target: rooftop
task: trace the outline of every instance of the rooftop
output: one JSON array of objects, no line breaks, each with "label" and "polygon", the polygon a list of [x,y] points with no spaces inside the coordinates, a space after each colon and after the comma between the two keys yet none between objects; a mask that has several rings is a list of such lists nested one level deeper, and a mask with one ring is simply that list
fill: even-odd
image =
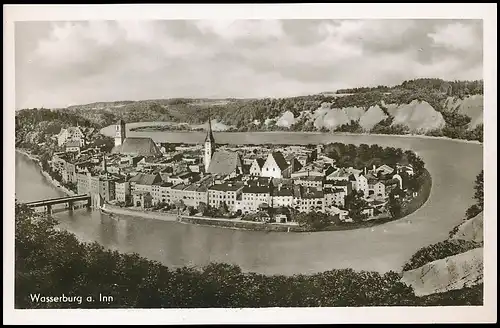
[{"label": "rooftop", "polygon": [[151,138],[137,137],[129,137],[124,140],[122,145],[114,147],[111,152],[114,153],[128,154],[132,155],[151,156],[161,156],[161,153],[157,146]]},{"label": "rooftop", "polygon": [[208,168],[207,172],[213,174],[220,174],[227,175],[233,173],[238,167],[241,168],[242,166],[242,162],[240,157],[238,153],[229,151],[225,151],[219,150],[214,153],[210,162],[209,168]]},{"label": "rooftop", "polygon": [[222,191],[235,191],[241,189],[242,187],[241,185],[229,184],[225,183],[223,184],[218,184],[211,186],[208,188],[209,190]]}]

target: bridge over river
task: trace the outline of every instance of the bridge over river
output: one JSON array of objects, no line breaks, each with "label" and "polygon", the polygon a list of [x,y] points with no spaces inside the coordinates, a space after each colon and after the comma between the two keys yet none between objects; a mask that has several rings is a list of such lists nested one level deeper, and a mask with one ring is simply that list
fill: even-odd
[{"label": "bridge over river", "polygon": [[56,205],[64,204],[66,209],[73,210],[77,204],[74,203],[79,203],[86,202],[85,205],[86,207],[90,208],[91,204],[91,196],[86,194],[62,197],[33,201],[25,203],[28,207],[33,208],[37,208],[44,207],[48,214],[52,214],[52,207]]}]

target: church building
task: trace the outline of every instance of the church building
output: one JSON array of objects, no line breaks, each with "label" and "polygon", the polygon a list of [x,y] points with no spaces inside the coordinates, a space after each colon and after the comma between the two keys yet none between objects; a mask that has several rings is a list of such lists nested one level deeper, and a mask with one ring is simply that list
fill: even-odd
[{"label": "church building", "polygon": [[119,120],[115,126],[115,135],[114,139],[115,143],[115,147],[110,151],[113,153],[117,153],[137,156],[154,157],[161,157],[162,155],[161,151],[155,143],[151,138],[141,137],[126,137],[126,126],[124,120]]}]

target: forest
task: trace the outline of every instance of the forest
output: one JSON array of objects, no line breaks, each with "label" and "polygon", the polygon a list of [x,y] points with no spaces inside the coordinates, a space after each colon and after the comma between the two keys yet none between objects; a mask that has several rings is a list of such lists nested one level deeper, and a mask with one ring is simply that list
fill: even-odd
[{"label": "forest", "polygon": [[[114,123],[120,118],[127,122],[158,121],[197,124],[205,123],[210,117],[231,127],[231,131],[277,131],[281,130],[304,131],[318,131],[303,113],[312,113],[326,102],[333,108],[341,108],[358,107],[366,109],[377,104],[388,114],[383,104],[409,104],[414,100],[425,101],[442,114],[447,124],[441,129],[427,132],[426,135],[483,141],[483,125],[468,131],[467,126],[471,119],[465,115],[445,109],[444,102],[450,96],[462,99],[468,95],[483,95],[483,81],[446,81],[439,79],[418,79],[406,81],[393,87],[381,86],[339,90],[336,94],[320,94],[287,98],[241,99],[226,99],[220,100],[179,98],[90,104],[70,107],[66,109],[41,109],[35,115],[36,109],[23,109],[16,114],[16,129],[21,132],[19,138],[23,138],[28,130],[35,129],[34,133],[43,133],[47,131],[57,131],[60,127],[78,123],[83,126],[91,126],[103,127]],[[393,118],[390,114],[387,119],[379,123],[368,132],[384,134],[406,134],[411,131],[404,125],[392,125]],[[331,131],[321,130],[325,132],[345,132],[358,133],[363,132],[358,121],[353,120]],[[277,119],[287,111],[291,112],[298,121],[289,127],[278,126]],[[41,122],[48,122],[41,126],[36,125]]]}]

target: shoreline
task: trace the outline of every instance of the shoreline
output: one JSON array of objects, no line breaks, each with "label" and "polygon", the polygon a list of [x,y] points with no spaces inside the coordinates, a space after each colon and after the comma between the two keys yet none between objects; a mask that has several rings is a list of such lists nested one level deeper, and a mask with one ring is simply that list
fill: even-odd
[{"label": "shoreline", "polygon": [[[331,225],[319,230],[315,230],[297,225],[276,224],[232,219],[187,216],[153,211],[138,210],[129,208],[124,208],[108,204],[102,209],[105,214],[114,214],[156,220],[203,226],[213,227],[225,229],[253,231],[276,232],[287,232],[301,233],[322,232],[345,231],[370,228],[376,226],[403,219],[409,215],[417,211],[425,204],[430,196],[430,187],[425,200],[418,208],[397,219],[387,218],[376,220],[365,221],[357,224],[335,225]],[[77,195],[75,193],[61,185],[58,181],[54,179],[45,171],[41,167],[40,160],[36,157],[25,150],[16,149],[16,151],[26,156],[37,163],[43,176],[55,187],[63,191],[66,195],[71,196]],[[426,170],[430,186],[432,186],[432,178],[428,171]]]},{"label": "shoreline", "polygon": [[178,222],[177,215],[167,213],[162,213],[149,211],[137,210],[129,208],[123,208],[113,205],[105,204],[103,208],[104,214],[114,214],[127,216],[134,217],[138,217],[147,219],[151,219],[172,222]]},{"label": "shoreline", "polygon": [[31,160],[36,163],[40,170],[42,175],[46,178],[48,182],[52,184],[55,187],[60,190],[64,193],[69,196],[74,196],[77,194],[72,191],[61,185],[61,183],[54,179],[45,171],[42,168],[40,160],[36,155],[32,155],[29,151],[22,149],[16,148],[15,151],[27,157]]},{"label": "shoreline", "polygon": [[[436,140],[445,140],[454,142],[472,144],[483,145],[483,143],[475,140],[471,140],[455,138],[451,138],[443,136],[438,137],[430,136],[422,134],[387,134],[365,133],[359,133],[337,132],[332,133],[315,131],[255,131],[249,132],[227,131],[214,131],[214,135],[215,134],[227,133],[225,134],[248,133],[263,134],[296,133],[313,135],[317,135],[346,136],[356,137],[357,136],[366,136],[387,137],[408,138],[425,139]],[[153,131],[140,131],[130,130],[131,132],[146,133],[150,132],[154,133],[157,132],[180,133],[200,133],[200,131],[192,130],[180,131],[182,130],[173,130],[161,131],[157,130]],[[104,134],[102,130],[109,129],[109,126],[100,129],[100,133]],[[194,144],[194,142],[185,142],[185,144]],[[141,128],[140,127],[134,127],[134,129]],[[132,122],[135,123],[142,123],[140,122]],[[150,123],[149,121],[144,123]]]}]

